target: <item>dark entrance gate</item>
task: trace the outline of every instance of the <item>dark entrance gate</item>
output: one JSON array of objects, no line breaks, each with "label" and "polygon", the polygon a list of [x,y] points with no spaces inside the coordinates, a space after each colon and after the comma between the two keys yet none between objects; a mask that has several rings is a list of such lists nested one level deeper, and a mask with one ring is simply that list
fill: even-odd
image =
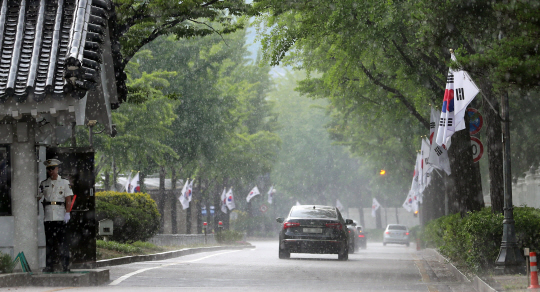
[{"label": "dark entrance gate", "polygon": [[46,152],[46,159],[54,158],[59,159],[62,163],[59,168],[59,175],[63,178],[69,180],[74,194],[76,198],[72,209],[70,222],[68,224],[69,237],[71,241],[71,268],[94,268],[96,260],[96,232],[95,207],[95,199],[94,153],[93,149],[85,147],[77,148],[48,148]]}]

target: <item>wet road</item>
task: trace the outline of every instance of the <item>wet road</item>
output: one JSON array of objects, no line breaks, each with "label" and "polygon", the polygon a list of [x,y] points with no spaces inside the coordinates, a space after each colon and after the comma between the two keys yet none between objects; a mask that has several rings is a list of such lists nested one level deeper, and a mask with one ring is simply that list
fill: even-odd
[{"label": "wet road", "polygon": [[[112,282],[108,286],[81,288],[66,288],[70,291],[187,291],[340,291],[475,291],[470,284],[459,283],[445,267],[422,252],[417,252],[414,243],[409,247],[398,245],[389,245],[385,247],[380,243],[368,243],[368,248],[349,255],[349,261],[337,261],[337,255],[292,254],[289,260],[278,260],[278,246],[276,240],[252,242],[254,249],[232,250],[202,253],[160,261],[135,263],[126,265],[109,267]],[[37,288],[13,288],[9,291],[60,291],[61,288]]]}]

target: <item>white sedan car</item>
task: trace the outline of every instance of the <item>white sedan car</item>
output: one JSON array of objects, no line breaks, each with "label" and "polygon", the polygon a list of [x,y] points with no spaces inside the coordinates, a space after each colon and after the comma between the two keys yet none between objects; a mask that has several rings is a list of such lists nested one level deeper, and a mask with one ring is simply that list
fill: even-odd
[{"label": "white sedan car", "polygon": [[410,244],[409,237],[409,232],[408,228],[404,225],[394,224],[389,224],[386,228],[383,235],[383,244],[385,247],[387,243],[404,244],[407,246],[411,245]]}]

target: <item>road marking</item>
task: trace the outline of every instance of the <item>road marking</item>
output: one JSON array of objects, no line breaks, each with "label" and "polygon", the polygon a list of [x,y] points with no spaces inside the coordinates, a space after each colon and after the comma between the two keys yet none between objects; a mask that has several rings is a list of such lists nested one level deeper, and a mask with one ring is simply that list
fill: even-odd
[{"label": "road marking", "polygon": [[210,255],[200,258],[192,260],[187,261],[170,263],[161,265],[159,266],[141,269],[125,275],[120,277],[108,285],[113,286],[114,286],[119,284],[125,280],[137,274],[142,273],[149,270],[166,267],[176,265],[195,262],[215,256],[241,251],[239,250],[232,250],[234,251],[229,251]]},{"label": "road marking", "polygon": [[[411,254],[418,269],[421,275],[422,279],[423,282],[427,284],[431,282],[431,280],[424,265],[424,261],[421,259],[415,254]],[[428,291],[431,292],[438,292],[438,290],[435,286],[429,285],[427,285]]]},{"label": "road marking", "polygon": [[60,288],[49,290],[43,291],[46,292],[53,292],[58,291],[71,289],[75,289],[77,287],[68,287],[64,288]]}]

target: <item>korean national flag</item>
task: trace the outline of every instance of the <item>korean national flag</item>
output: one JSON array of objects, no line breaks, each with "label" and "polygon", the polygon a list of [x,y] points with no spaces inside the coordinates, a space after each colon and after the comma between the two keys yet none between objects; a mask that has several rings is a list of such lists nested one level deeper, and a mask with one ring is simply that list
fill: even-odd
[{"label": "korean national flag", "polygon": [[[452,69],[449,69],[443,102],[441,113],[438,126],[438,131],[436,139],[436,143],[441,146],[446,143],[447,139],[452,136],[455,131],[454,104],[454,73]],[[453,59],[455,58],[452,54]]]}]

